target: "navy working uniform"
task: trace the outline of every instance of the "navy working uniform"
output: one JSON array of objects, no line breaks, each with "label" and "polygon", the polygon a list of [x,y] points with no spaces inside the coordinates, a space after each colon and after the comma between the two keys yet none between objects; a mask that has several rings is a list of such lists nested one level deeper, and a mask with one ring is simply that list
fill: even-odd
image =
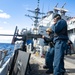
[{"label": "navy working uniform", "polygon": [[52,73],[53,73],[53,66],[54,54],[54,47],[53,38],[53,34],[48,35],[50,36],[50,38],[44,37],[44,41],[47,45],[48,43],[50,47],[49,48],[46,54],[45,58],[45,62],[46,66],[50,69],[46,71],[47,74]]},{"label": "navy working uniform", "polygon": [[[61,19],[59,19],[53,26],[52,24],[52,29],[54,33],[54,40],[55,44],[54,55],[54,75],[64,75],[65,71],[64,64],[64,51],[66,47],[66,43],[68,39],[67,32],[67,24],[65,20]],[[58,14],[56,15],[60,17],[60,15]]]}]

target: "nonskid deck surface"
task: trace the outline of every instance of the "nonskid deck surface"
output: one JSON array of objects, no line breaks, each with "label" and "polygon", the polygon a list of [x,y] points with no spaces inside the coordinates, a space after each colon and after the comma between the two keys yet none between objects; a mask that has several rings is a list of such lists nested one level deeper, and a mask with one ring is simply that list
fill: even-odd
[{"label": "nonskid deck surface", "polygon": [[71,54],[73,55],[69,55],[65,56],[65,60],[66,60],[71,63],[75,64],[75,54]]},{"label": "nonskid deck surface", "polygon": [[[36,56],[35,54],[31,54],[30,62],[31,68],[30,74],[26,74],[29,75],[54,75],[52,74],[48,74],[44,73],[48,70],[47,69],[43,69],[43,66],[45,62],[45,58],[41,58],[40,56]],[[66,71],[65,75],[75,75],[75,64],[70,62],[65,59],[65,65]]]}]

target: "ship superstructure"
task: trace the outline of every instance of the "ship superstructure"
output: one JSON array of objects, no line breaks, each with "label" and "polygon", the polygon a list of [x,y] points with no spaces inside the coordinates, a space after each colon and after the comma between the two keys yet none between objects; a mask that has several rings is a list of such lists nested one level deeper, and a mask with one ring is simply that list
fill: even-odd
[{"label": "ship superstructure", "polygon": [[[46,30],[48,27],[51,27],[53,23],[53,17],[55,14],[60,14],[61,15],[62,19],[66,20],[68,25],[68,35],[70,39],[73,42],[73,45],[75,45],[75,26],[74,25],[75,24],[75,18],[71,18],[72,17],[66,16],[66,13],[68,10],[64,9],[64,7],[66,3],[60,8],[57,7],[58,4],[54,7],[54,11],[48,11],[48,13],[47,13],[48,14],[42,17],[42,19],[39,21],[39,24],[37,28],[38,28],[38,34],[43,34],[43,35],[46,35]],[[43,42],[43,40],[40,41],[40,39],[38,39],[38,43],[39,43],[39,45],[43,45],[44,42]],[[75,48],[74,48],[75,51]],[[42,43],[41,43],[42,42]]]},{"label": "ship superstructure", "polygon": [[73,45],[75,51],[75,17],[71,17],[68,21],[67,19],[68,29],[68,35],[74,46]]}]

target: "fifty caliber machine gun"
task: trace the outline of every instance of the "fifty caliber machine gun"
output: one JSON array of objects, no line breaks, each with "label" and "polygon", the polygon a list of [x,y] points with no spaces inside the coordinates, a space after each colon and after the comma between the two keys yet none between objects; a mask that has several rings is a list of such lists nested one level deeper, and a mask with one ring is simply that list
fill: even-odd
[{"label": "fifty caliber machine gun", "polygon": [[22,48],[23,51],[26,51],[25,45],[27,40],[32,40],[34,37],[34,39],[41,38],[43,36],[39,34],[26,34],[24,35],[17,35],[22,38],[17,38],[19,37],[15,38],[14,37],[14,41],[21,41],[22,40],[23,41]]},{"label": "fifty caliber machine gun", "polygon": [[[15,44],[16,41],[21,41],[22,39],[23,43],[22,50],[25,51],[26,51],[25,46],[27,40],[32,40],[34,37],[34,39],[41,38],[43,36],[40,34],[33,34],[29,31],[26,31],[28,30],[24,28],[23,30],[22,28],[21,34],[18,34],[18,30],[17,25],[15,29],[14,35],[10,34],[0,34],[0,36],[13,36],[13,38],[11,44]],[[20,37],[22,38],[19,38]]]},{"label": "fifty caliber machine gun", "polygon": [[[18,36],[14,38],[14,41],[21,41],[22,40],[23,41],[22,50],[25,51],[26,51],[25,45],[27,41],[28,40],[32,40],[34,37],[34,39],[41,38],[43,36],[40,34],[33,34],[29,31],[25,30],[27,29],[22,29],[20,36],[19,34],[16,35]],[[17,38],[20,37],[22,38]]]}]

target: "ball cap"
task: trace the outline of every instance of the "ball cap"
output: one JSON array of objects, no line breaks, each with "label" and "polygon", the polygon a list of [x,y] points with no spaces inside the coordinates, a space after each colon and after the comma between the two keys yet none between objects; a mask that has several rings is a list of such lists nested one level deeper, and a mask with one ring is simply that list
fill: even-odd
[{"label": "ball cap", "polygon": [[46,31],[47,33],[47,31],[52,32],[52,29],[51,28],[47,28]]},{"label": "ball cap", "polygon": [[61,20],[61,15],[60,14],[56,14],[56,16],[55,14],[53,18],[59,17]]}]

